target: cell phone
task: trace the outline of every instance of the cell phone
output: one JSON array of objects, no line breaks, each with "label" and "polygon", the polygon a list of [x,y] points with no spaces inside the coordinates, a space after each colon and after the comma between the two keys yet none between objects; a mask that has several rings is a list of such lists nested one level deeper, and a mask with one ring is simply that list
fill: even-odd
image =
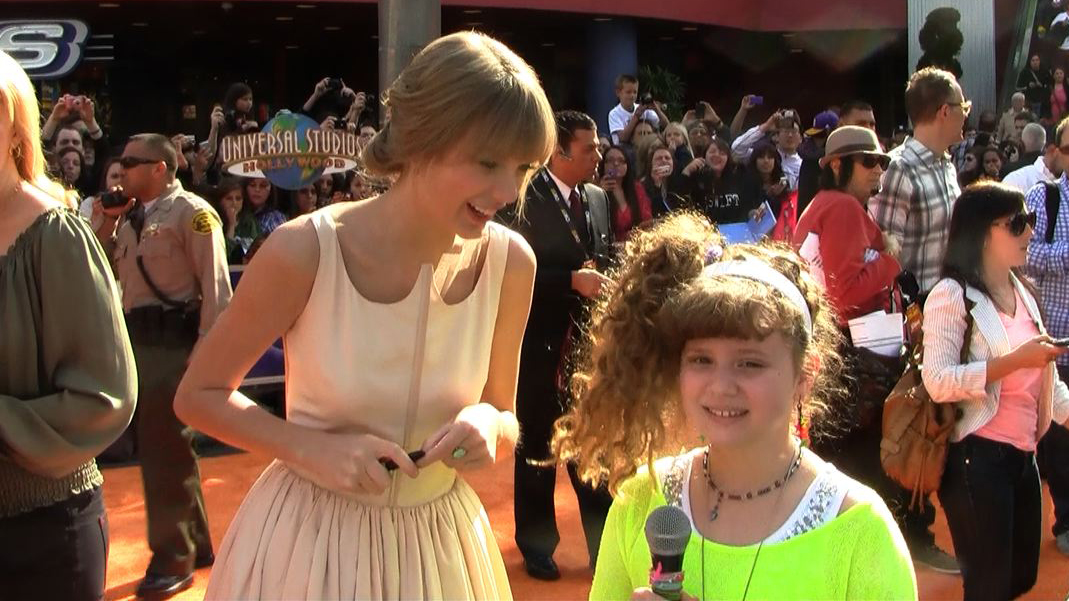
[{"label": "cell phone", "polygon": [[618,177],[617,171],[613,170],[608,170],[605,174],[605,176],[611,179],[614,179]]},{"label": "cell phone", "polygon": [[697,103],[695,110],[695,115],[699,120],[703,120],[705,117],[705,106],[701,103]]},{"label": "cell phone", "polygon": [[1054,339],[1051,344],[1058,347],[1069,347],[1069,338],[1062,338],[1058,339]]},{"label": "cell phone", "polygon": [[646,91],[641,97],[639,102],[643,105],[649,105],[653,104],[654,100],[652,93]]},{"label": "cell phone", "polygon": [[[382,458],[378,461],[384,466],[387,471],[391,471],[395,470],[399,467],[392,459]],[[424,450],[417,450],[408,453],[409,458],[414,462],[416,462],[423,458],[426,454]]]},{"label": "cell phone", "polygon": [[672,171],[672,167],[669,165],[662,165],[654,168],[654,174],[660,176],[664,176],[669,175]]},{"label": "cell phone", "polygon": [[785,176],[784,176],[780,178],[780,185],[784,187],[788,187],[789,185],[789,179]]},{"label": "cell phone", "polygon": [[751,95],[750,100],[752,105],[757,106],[763,105],[763,100],[764,102],[763,96]]},{"label": "cell phone", "polygon": [[334,91],[341,90],[344,84],[341,78],[329,78],[326,87],[328,91]]}]

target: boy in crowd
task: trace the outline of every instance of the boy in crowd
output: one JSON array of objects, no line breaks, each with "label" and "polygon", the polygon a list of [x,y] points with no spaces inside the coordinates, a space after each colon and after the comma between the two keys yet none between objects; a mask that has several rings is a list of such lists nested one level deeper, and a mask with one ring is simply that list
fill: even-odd
[{"label": "boy in crowd", "polygon": [[639,79],[633,75],[623,74],[617,77],[615,85],[616,95],[620,103],[610,111],[608,117],[609,130],[614,144],[629,143],[636,125],[643,119],[651,123],[656,130],[663,130],[669,121],[658,104],[650,98],[640,105],[636,106],[636,102],[639,96]]}]

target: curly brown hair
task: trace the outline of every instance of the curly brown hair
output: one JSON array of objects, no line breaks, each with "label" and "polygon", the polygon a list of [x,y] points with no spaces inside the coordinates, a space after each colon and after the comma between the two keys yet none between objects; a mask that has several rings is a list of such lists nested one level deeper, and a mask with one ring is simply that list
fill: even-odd
[{"label": "curly brown hair", "polygon": [[[627,243],[612,286],[593,310],[591,325],[584,337],[571,385],[575,401],[569,412],[556,423],[552,447],[557,459],[577,462],[580,477],[589,483],[607,482],[613,492],[645,462],[652,472],[655,458],[678,453],[686,443],[686,427],[679,390],[680,357],[686,341],[704,338],[762,339],[777,331],[793,343],[796,370],[812,380],[810,393],[801,406],[804,414],[812,419],[839,390],[842,362],[837,350],[841,338],[836,316],[819,285],[810,277],[801,259],[787,246],[769,243],[727,246],[712,224],[698,214],[680,213],[635,234]],[[748,259],[764,262],[793,282],[804,295],[813,320],[813,335],[808,335],[801,310],[779,292],[761,282],[735,276],[702,277],[702,271],[710,260],[730,261]],[[711,247],[723,250],[707,259]]]}]

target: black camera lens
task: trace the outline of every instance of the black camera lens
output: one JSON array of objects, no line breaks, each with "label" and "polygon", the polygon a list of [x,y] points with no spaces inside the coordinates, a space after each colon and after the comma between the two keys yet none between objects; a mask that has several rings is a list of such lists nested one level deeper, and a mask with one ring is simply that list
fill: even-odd
[{"label": "black camera lens", "polygon": [[100,195],[100,200],[102,208],[112,208],[126,205],[129,201],[129,197],[126,196],[120,188],[112,191],[105,192]]}]

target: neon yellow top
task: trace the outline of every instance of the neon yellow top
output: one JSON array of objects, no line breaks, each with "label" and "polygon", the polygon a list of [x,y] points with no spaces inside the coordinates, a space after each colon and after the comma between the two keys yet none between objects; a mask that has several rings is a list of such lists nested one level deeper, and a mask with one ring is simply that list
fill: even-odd
[{"label": "neon yellow top", "polygon": [[[859,500],[854,506],[820,526],[784,541],[763,544],[757,557],[758,545],[739,547],[718,544],[693,532],[684,555],[684,592],[702,599],[743,599],[747,580],[753,571],[746,599],[837,599],[916,600],[918,596],[916,578],[906,544],[888,509],[876,492],[841,475],[851,485],[850,489]],[[623,484],[609,512],[603,534],[590,599],[620,600],[629,598],[635,588],[648,586],[651,557],[645,537],[645,522],[652,510],[667,504],[665,496],[647,471],[643,470]],[[656,470],[662,475],[675,458],[659,461]],[[702,561],[704,539],[704,592]]]}]

